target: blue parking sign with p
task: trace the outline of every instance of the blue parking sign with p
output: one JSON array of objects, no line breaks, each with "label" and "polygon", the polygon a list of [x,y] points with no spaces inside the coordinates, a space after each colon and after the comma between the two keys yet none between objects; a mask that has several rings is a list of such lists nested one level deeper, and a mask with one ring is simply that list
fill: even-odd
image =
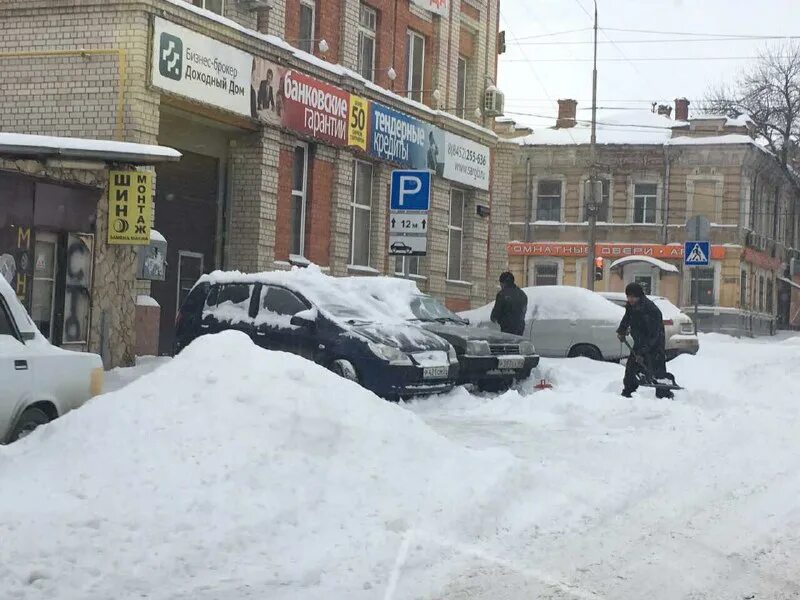
[{"label": "blue parking sign with p", "polygon": [[431,178],[431,171],[421,170],[396,170],[392,172],[390,198],[390,210],[428,211],[430,202]]}]

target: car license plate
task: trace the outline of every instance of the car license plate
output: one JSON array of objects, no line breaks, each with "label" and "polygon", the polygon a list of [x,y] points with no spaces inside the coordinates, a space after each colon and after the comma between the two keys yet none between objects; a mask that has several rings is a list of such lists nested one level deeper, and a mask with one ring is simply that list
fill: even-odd
[{"label": "car license plate", "polygon": [[445,366],[438,366],[434,367],[427,367],[423,368],[423,375],[424,379],[431,379],[446,378],[449,373],[449,367]]},{"label": "car license plate", "polygon": [[514,369],[521,369],[524,365],[524,358],[519,356],[503,356],[498,358],[498,368],[503,370]]}]

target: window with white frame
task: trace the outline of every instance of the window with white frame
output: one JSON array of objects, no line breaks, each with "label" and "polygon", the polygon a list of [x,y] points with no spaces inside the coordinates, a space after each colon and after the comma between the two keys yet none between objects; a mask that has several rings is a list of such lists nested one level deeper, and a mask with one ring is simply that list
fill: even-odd
[{"label": "window with white frame", "polygon": [[372,164],[356,160],[354,164],[353,189],[353,195],[351,205],[351,252],[350,265],[370,266],[371,211],[373,174],[373,168]]},{"label": "window with white frame", "polygon": [[423,100],[424,80],[425,38],[421,35],[411,30],[407,31],[407,96],[412,99],[422,103]]},{"label": "window with white frame", "polygon": [[407,266],[409,276],[410,275],[421,275],[422,266],[421,263],[421,257],[415,256],[395,256],[395,275],[404,275]]},{"label": "window with white frame", "polygon": [[358,46],[358,71],[366,80],[374,81],[375,65],[376,43],[377,15],[376,10],[362,3],[360,6],[359,21]]},{"label": "window with white frame", "polygon": [[289,250],[291,254],[303,256],[305,248],[305,225],[307,198],[308,168],[308,148],[304,145],[298,145],[294,147],[293,164],[293,177],[290,208]]},{"label": "window with white frame", "polygon": [[462,259],[465,194],[462,190],[452,189],[450,196],[450,210],[448,232],[449,236],[448,241],[448,271],[447,278],[451,280],[462,280]]},{"label": "window with white frame", "polygon": [[456,115],[461,118],[465,118],[466,110],[466,101],[467,95],[466,91],[467,77],[467,59],[459,55],[457,65],[457,79],[456,102]]},{"label": "window with white frame", "polygon": [[[598,222],[610,222],[610,195],[611,183],[609,179],[604,178],[602,181],[602,195],[600,203],[597,207],[596,213]],[[584,186],[583,221],[588,221],[588,213],[586,209],[589,200],[586,196],[586,186]]]},{"label": "window with white frame", "polygon": [[657,217],[657,184],[651,183],[637,183],[634,187],[634,200],[633,223],[655,224]]},{"label": "window with white frame", "polygon": [[556,262],[550,262],[538,261],[534,264],[533,273],[533,286],[555,286],[559,285],[559,264]]},{"label": "window with white frame", "polygon": [[561,216],[562,182],[559,180],[544,180],[538,182],[537,189],[537,194],[536,221],[546,221],[561,222]]},{"label": "window with white frame", "polygon": [[223,0],[193,0],[193,4],[198,7],[203,8],[210,11],[223,16]]},{"label": "window with white frame", "polygon": [[315,33],[315,22],[316,2],[313,0],[303,0],[300,2],[299,27],[299,37],[297,45],[299,49],[309,53],[313,53]]},{"label": "window with white frame", "polygon": [[690,304],[698,304],[702,306],[713,306],[715,303],[715,271],[714,267],[694,267],[695,274],[690,273]]}]

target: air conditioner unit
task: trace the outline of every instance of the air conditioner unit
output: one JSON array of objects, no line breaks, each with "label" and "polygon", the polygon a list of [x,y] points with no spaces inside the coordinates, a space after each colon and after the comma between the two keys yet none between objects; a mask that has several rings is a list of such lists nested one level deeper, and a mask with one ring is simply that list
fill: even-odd
[{"label": "air conditioner unit", "polygon": [[485,91],[484,102],[484,115],[488,117],[496,117],[503,116],[504,112],[504,94],[492,85]]}]

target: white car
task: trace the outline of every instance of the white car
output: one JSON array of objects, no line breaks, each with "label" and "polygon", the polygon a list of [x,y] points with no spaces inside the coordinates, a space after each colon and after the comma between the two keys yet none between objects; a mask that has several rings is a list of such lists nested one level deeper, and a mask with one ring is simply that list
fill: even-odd
[{"label": "white car", "polygon": [[[696,354],[699,350],[699,340],[695,333],[692,319],[666,298],[658,296],[648,296],[656,305],[662,313],[666,342],[665,347],[667,360],[671,360],[682,354]],[[624,308],[626,301],[626,297],[624,293],[605,292],[600,294],[610,301]]]},{"label": "white car", "polygon": [[100,356],[93,354],[67,351],[53,346],[41,335],[4,277],[0,276],[0,443],[10,443],[28,434],[38,427],[80,406],[92,397],[102,392],[103,378],[103,366]]},{"label": "white car", "polygon": [[[616,331],[624,314],[624,310],[596,293],[583,288],[566,286],[538,286],[523,289],[528,298],[528,304],[524,336],[533,342],[540,356],[557,358],[582,356],[597,360],[617,361],[628,356],[630,352],[617,337]],[[490,318],[494,302],[483,307],[459,314],[475,325],[497,328]]]}]

